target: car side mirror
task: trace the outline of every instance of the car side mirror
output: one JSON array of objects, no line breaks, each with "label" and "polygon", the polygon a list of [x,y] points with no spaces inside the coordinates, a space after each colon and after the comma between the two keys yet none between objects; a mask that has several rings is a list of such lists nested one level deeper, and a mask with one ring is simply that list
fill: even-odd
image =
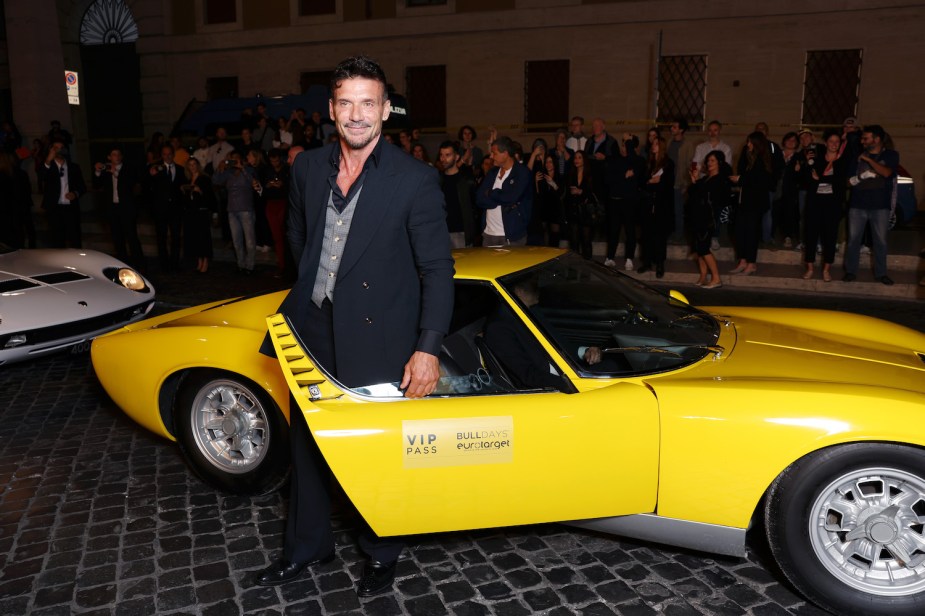
[{"label": "car side mirror", "polygon": [[686,296],[679,291],[673,289],[669,290],[669,297],[677,301],[690,305],[690,303]]}]

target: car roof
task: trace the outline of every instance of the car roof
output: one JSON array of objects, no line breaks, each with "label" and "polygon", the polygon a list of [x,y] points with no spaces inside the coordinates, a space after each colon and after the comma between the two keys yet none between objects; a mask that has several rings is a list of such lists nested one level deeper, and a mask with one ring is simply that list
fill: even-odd
[{"label": "car roof", "polygon": [[456,250],[452,253],[455,260],[456,278],[463,278],[489,280],[531,267],[566,253],[563,249],[529,246],[531,247],[477,248],[471,248]]}]

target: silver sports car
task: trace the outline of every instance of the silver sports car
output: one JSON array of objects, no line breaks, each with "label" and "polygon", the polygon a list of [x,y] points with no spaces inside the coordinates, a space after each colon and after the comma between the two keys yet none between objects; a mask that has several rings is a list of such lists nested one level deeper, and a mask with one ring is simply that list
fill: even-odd
[{"label": "silver sports car", "polygon": [[16,249],[0,244],[0,365],[30,358],[65,349],[86,350],[94,337],[145,317],[154,304],[154,288],[142,275],[122,262],[106,254],[90,250],[68,249]]}]

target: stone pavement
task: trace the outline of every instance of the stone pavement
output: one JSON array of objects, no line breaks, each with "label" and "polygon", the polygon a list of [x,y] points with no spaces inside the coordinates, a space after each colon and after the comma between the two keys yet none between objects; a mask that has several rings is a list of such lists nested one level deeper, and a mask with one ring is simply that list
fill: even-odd
[{"label": "stone pavement", "polygon": [[[756,533],[747,559],[726,558],[601,535],[554,524],[415,537],[399,566],[395,593],[359,600],[352,589],[363,565],[354,535],[355,521],[344,505],[335,517],[339,559],[281,588],[254,587],[252,575],[280,553],[287,491],[257,498],[226,496],[204,485],[187,470],[175,445],[150,434],[125,417],[100,388],[87,355],[60,355],[0,368],[0,615],[285,614],[506,615],[702,614],[767,616],[823,613],[798,597],[774,570]],[[159,310],[278,287],[270,265],[260,266],[257,276],[239,277],[230,263],[217,263],[205,277],[192,272],[158,278]],[[746,303],[798,302],[794,295],[746,296],[731,288],[711,292],[690,288],[691,301]],[[899,312],[914,326],[922,312],[920,302],[867,301],[862,309],[882,316]],[[839,306],[849,310],[856,306],[851,298],[839,298]]]}]

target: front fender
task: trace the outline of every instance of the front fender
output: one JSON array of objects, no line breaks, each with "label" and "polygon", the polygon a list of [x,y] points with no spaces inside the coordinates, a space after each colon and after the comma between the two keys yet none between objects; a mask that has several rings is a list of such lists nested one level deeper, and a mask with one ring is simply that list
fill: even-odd
[{"label": "front fender", "polygon": [[813,382],[746,379],[693,379],[660,384],[656,387],[661,409],[662,435],[658,514],[664,516],[740,528],[746,528],[758,502],[768,487],[783,470],[800,458],[814,451],[839,444],[868,441],[883,441],[925,446],[925,394],[884,387]]}]

